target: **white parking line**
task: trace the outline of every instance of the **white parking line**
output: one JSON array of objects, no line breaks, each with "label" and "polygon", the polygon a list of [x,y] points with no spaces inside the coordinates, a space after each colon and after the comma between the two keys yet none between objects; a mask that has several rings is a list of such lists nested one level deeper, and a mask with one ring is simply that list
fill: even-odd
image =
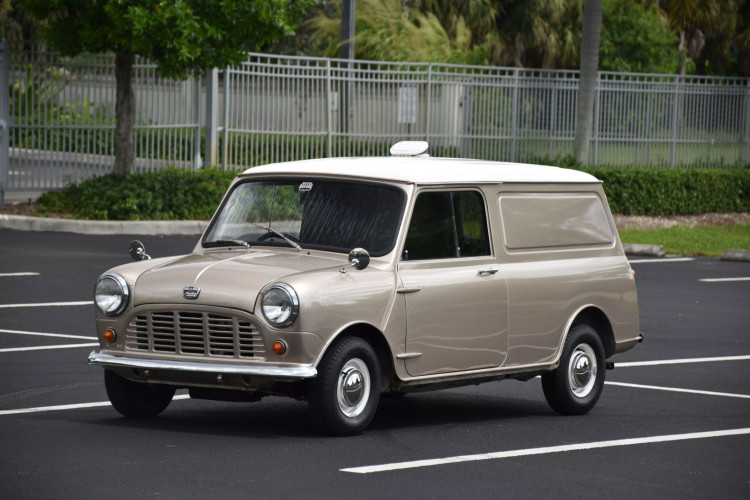
[{"label": "white parking line", "polygon": [[12,277],[31,276],[39,276],[40,274],[41,273],[31,272],[19,272],[17,273],[0,273],[0,277]]},{"label": "white parking line", "polygon": [[632,362],[615,362],[615,368],[628,367],[657,366],[664,365],[685,364],[711,362],[738,361],[750,360],[750,355],[742,355],[738,356],[711,357],[697,358],[692,358],[663,360],[642,361]]},{"label": "white parking line", "polygon": [[750,277],[738,277],[734,278],[726,278],[704,279],[700,279],[697,281],[702,282],[729,282],[746,281],[750,281]]},{"label": "white parking line", "polygon": [[35,307],[68,306],[72,306],[93,305],[93,301],[78,301],[76,302],[62,302],[40,303],[16,304],[4,304],[0,305],[0,308],[14,308]]},{"label": "white parking line", "polygon": [[100,343],[84,343],[82,344],[72,344],[58,345],[36,346],[29,347],[11,348],[6,348],[0,349],[0,353],[13,352],[34,351],[43,350],[62,349],[83,347],[87,347],[98,346]]},{"label": "white parking line", "polygon": [[606,385],[643,389],[658,390],[663,391],[684,393],[704,395],[728,397],[744,399],[750,399],[750,395],[707,391],[677,388],[657,386],[627,383],[608,381],[604,381]]},{"label": "white parking line", "polygon": [[[99,402],[75,404],[61,405],[42,407],[27,408],[10,410],[4,410],[0,411],[0,416],[7,415],[11,415],[27,413],[34,413],[65,410],[109,406],[112,404],[108,401],[103,402]],[[180,400],[189,399],[189,395],[185,394],[181,395],[175,395],[172,400]]]},{"label": "white parking line", "polygon": [[340,469],[339,471],[363,474],[434,466],[458,463],[549,454],[576,451],[659,443],[733,436],[750,434],[750,428],[740,428],[727,430],[667,435],[604,441],[534,448],[488,453],[412,461],[387,464]]},{"label": "white parking line", "polygon": [[682,262],[686,262],[696,260],[693,258],[656,258],[652,259],[645,259],[629,260],[630,264],[643,263],[667,263]]},{"label": "white parking line", "polygon": [[96,337],[88,336],[84,336],[64,334],[48,333],[38,332],[20,331],[14,330],[0,329],[0,333],[21,334],[19,335],[40,336],[52,337],[65,338],[77,339],[92,340],[96,340]]}]

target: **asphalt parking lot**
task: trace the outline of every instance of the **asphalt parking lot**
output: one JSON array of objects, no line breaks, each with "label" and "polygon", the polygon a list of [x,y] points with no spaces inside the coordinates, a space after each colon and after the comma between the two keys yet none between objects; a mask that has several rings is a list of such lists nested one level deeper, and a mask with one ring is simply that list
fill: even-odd
[{"label": "asphalt parking lot", "polygon": [[[94,347],[92,292],[94,281],[105,269],[128,261],[129,236],[92,236],[0,230],[0,498],[389,498],[584,498],[750,498],[750,263],[704,259],[634,259],[645,342],[615,360],[617,368],[607,373],[607,384],[596,408],[584,417],[560,417],[546,405],[538,378],[527,382],[507,381],[383,400],[369,431],[352,438],[325,438],[314,433],[305,403],[276,397],[249,404],[194,401],[180,397],[157,419],[143,421],[122,419],[107,402],[101,368],[86,365],[87,355]],[[196,239],[191,237],[142,238],[151,256],[164,256],[192,251]]]}]

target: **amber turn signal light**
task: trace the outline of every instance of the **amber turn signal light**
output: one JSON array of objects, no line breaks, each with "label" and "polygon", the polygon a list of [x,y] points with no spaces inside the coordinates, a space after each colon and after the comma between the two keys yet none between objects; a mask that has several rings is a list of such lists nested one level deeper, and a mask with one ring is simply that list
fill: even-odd
[{"label": "amber turn signal light", "polygon": [[103,334],[103,339],[107,342],[111,343],[115,341],[117,336],[117,334],[115,330],[111,328],[108,328]]},{"label": "amber turn signal light", "polygon": [[272,349],[275,354],[279,355],[283,355],[287,350],[287,345],[282,341],[275,341],[272,346]]}]

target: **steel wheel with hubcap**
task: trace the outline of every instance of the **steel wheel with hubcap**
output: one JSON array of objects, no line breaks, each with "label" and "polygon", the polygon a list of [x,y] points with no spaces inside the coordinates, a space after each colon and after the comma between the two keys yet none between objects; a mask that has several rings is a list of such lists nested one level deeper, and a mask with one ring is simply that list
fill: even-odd
[{"label": "steel wheel with hubcap", "polygon": [[574,325],[568,333],[558,368],[542,375],[542,385],[546,400],[553,409],[561,414],[574,415],[585,414],[594,407],[602,392],[605,377],[604,364],[604,350],[600,337],[592,327],[586,324]]},{"label": "steel wheel with hubcap", "polygon": [[357,337],[347,337],[335,342],[325,354],[318,368],[318,376],[310,381],[308,400],[314,423],[324,433],[334,435],[350,435],[358,433],[365,429],[374,415],[379,401],[380,383],[380,369],[376,353],[366,341]]}]

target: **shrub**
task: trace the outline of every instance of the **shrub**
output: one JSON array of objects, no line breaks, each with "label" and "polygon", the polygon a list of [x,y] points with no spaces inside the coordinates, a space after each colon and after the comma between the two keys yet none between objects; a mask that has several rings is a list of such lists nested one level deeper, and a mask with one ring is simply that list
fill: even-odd
[{"label": "shrub", "polygon": [[[210,219],[237,172],[232,170],[226,171],[212,168],[195,172],[176,169],[168,169],[152,173],[121,176],[108,175],[88,180],[60,192],[45,193],[38,201],[38,215],[63,213],[79,219],[151,220]],[[660,215],[697,214],[711,212],[750,212],[750,168],[724,169],[700,169],[588,167],[579,169],[589,173],[602,180],[612,211],[628,215]]]},{"label": "shrub", "polygon": [[131,174],[123,176],[109,175],[91,179],[70,187],[64,191],[46,193],[38,199],[38,214],[43,215],[50,213],[69,213],[73,218],[87,219],[130,220],[175,220],[210,219],[237,172],[214,169],[205,169],[197,172],[175,169],[166,170],[145,174]]},{"label": "shrub", "polygon": [[613,212],[629,215],[663,215],[696,214],[712,212],[750,212],[750,168],[723,169],[681,168],[633,168],[589,167],[578,169],[588,172],[603,181],[604,189]]}]

